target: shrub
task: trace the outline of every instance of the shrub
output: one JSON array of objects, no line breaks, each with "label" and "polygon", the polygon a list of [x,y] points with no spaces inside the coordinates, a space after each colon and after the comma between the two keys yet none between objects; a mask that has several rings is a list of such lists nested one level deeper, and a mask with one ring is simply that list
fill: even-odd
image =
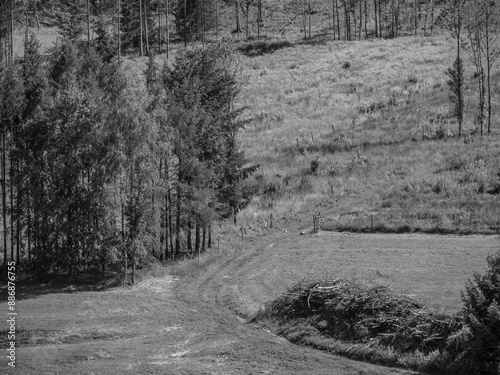
[{"label": "shrub", "polygon": [[463,312],[465,325],[463,331],[464,350],[461,354],[462,361],[461,366],[463,373],[483,375],[498,375],[500,367],[500,251],[494,256],[489,256],[487,260],[489,268],[485,275],[474,274],[473,281],[468,281],[465,292],[461,294],[464,303]]},{"label": "shrub", "polygon": [[351,63],[348,61],[346,61],[342,63],[342,68],[345,69],[349,69],[351,67]]},{"label": "shrub", "polygon": [[409,76],[408,81],[408,82],[412,84],[416,84],[418,81],[417,77],[413,76]]},{"label": "shrub", "polygon": [[310,170],[312,174],[316,174],[319,167],[320,161],[318,156],[316,156],[312,161],[311,159],[310,166]]}]

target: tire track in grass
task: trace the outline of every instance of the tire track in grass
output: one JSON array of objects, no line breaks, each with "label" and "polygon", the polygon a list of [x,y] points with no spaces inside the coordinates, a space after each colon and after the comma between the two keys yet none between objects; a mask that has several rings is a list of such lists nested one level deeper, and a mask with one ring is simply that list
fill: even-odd
[{"label": "tire track in grass", "polygon": [[[190,344],[192,351],[184,357],[184,361],[197,360],[208,354],[223,359],[222,367],[231,374],[337,374],[341,375],[360,374],[410,374],[414,372],[382,367],[338,357],[312,349],[297,346],[276,336],[264,327],[258,324],[246,322],[257,305],[253,296],[245,293],[249,290],[244,286],[253,276],[254,280],[251,285],[257,285],[260,281],[269,286],[267,279],[255,272],[255,268],[263,265],[268,254],[269,244],[278,241],[283,245],[295,239],[283,240],[282,234],[273,234],[261,238],[247,247],[241,252],[230,254],[231,258],[212,263],[207,267],[181,281],[176,289],[176,295],[200,313],[198,325],[203,325],[202,332],[194,336]],[[207,319],[211,324],[202,324]]]}]

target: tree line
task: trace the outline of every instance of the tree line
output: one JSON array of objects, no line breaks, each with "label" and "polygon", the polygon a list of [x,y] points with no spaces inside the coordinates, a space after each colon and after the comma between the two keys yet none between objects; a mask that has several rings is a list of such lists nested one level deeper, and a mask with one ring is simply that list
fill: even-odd
[{"label": "tree line", "polygon": [[500,35],[500,2],[496,0],[451,0],[443,12],[443,24],[451,31],[456,43],[456,57],[453,65],[447,72],[448,78],[448,85],[451,91],[452,111],[458,123],[458,136],[461,137],[465,110],[465,98],[464,55],[468,57],[474,68],[474,79],[478,85],[476,105],[473,122],[475,130],[482,136],[486,130],[488,136],[491,132],[492,118],[492,70],[500,55],[499,39]]},{"label": "tree line", "polygon": [[30,35],[24,58],[0,63],[1,185],[1,230],[4,270],[7,260],[15,260],[22,270],[38,275],[49,273],[66,273],[124,271],[124,281],[130,267],[134,281],[135,267],[153,257],[163,261],[174,258],[183,252],[201,251],[212,246],[212,222],[221,218],[236,217],[237,212],[248,203],[253,189],[245,181],[258,167],[248,165],[236,139],[238,131],[244,124],[237,119],[242,110],[234,110],[231,105],[241,86],[238,77],[238,67],[228,46],[219,43],[181,53],[171,65],[159,66],[151,55],[144,77],[114,60],[108,60],[98,44],[76,43],[66,40],[55,46],[47,57],[41,56],[36,36]]},{"label": "tree line", "polygon": [[[58,26],[63,37],[74,40],[85,39],[89,44],[97,38],[118,56],[125,52],[137,51],[141,55],[147,55],[151,49],[161,52],[169,50],[169,44],[172,39],[188,43],[194,40],[202,41],[219,39],[219,33],[244,33],[246,39],[260,36],[265,29],[271,29],[276,22],[268,14],[274,12],[276,0],[263,1],[257,0],[130,0],[0,0],[0,59],[10,59],[13,55],[13,35],[15,31],[25,29],[27,38],[29,26],[40,26],[40,17],[50,20]],[[292,0],[283,4],[283,11],[289,13],[290,19],[281,29],[282,33],[289,24],[299,23],[305,39],[313,37],[313,28],[319,17],[330,22],[329,28],[335,40],[357,40],[369,38],[390,38],[405,35],[432,35],[436,26],[442,18],[447,4],[453,4],[453,0]],[[220,10],[234,8],[233,18],[235,23],[230,30],[221,30]]]}]

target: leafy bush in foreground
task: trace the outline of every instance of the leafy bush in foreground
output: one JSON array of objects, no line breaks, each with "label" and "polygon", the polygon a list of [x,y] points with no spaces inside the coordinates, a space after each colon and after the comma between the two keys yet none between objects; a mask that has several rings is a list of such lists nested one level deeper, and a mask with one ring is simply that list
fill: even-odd
[{"label": "leafy bush in foreground", "polygon": [[484,375],[495,375],[500,373],[500,252],[493,256],[489,256],[487,260],[489,268],[485,275],[474,274],[474,279],[466,284],[466,290],[461,296],[464,303],[463,312],[464,327],[455,335],[458,361],[462,373]]}]

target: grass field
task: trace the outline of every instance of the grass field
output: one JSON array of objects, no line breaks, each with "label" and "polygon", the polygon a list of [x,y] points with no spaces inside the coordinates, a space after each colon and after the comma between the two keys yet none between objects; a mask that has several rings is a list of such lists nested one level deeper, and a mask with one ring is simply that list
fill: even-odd
[{"label": "grass field", "polygon": [[[414,231],[470,233],[494,233],[499,220],[498,185],[499,160],[498,115],[493,116],[492,135],[486,137],[473,136],[471,144],[457,138],[458,126],[450,116],[450,104],[445,71],[453,62],[452,38],[444,36],[346,42],[326,42],[312,45],[299,43],[256,57],[242,57],[243,72],[249,82],[244,87],[239,105],[250,107],[246,115],[251,121],[241,136],[242,144],[251,161],[262,166],[255,176],[262,193],[243,214],[246,219],[264,222],[272,212],[275,217],[294,217],[307,222],[312,211],[322,211],[328,229],[371,230],[372,225],[387,231]],[[469,134],[473,128],[472,118],[475,102],[475,81],[468,79],[464,131]],[[498,110],[498,88],[495,84],[493,114]],[[319,167],[315,173],[310,170],[311,160],[319,158]],[[305,215],[296,215],[303,210]],[[446,134],[455,136],[447,139]]]},{"label": "grass field", "polygon": [[[412,374],[406,370],[391,369],[353,361],[293,345],[271,333],[266,325],[244,323],[268,302],[302,279],[346,277],[373,285],[389,285],[396,291],[411,293],[438,311],[455,312],[460,306],[460,292],[466,279],[471,277],[474,270],[482,272],[486,266],[483,258],[497,250],[498,238],[491,236],[448,236],[327,233],[301,236],[291,227],[285,234],[282,227],[271,230],[263,236],[247,236],[239,245],[237,236],[226,233],[221,234],[219,251],[215,248],[198,259],[181,261],[173,268],[156,268],[143,275],[136,287],[98,289],[94,286],[50,283],[39,286],[20,283],[17,289],[18,332],[17,367],[13,374],[240,374],[332,374]],[[1,304],[0,313],[6,317],[6,304]],[[5,332],[7,325],[5,321],[0,327],[0,331]],[[6,289],[1,288],[0,297],[4,300]],[[4,369],[6,358],[1,357],[0,364]]]}]

